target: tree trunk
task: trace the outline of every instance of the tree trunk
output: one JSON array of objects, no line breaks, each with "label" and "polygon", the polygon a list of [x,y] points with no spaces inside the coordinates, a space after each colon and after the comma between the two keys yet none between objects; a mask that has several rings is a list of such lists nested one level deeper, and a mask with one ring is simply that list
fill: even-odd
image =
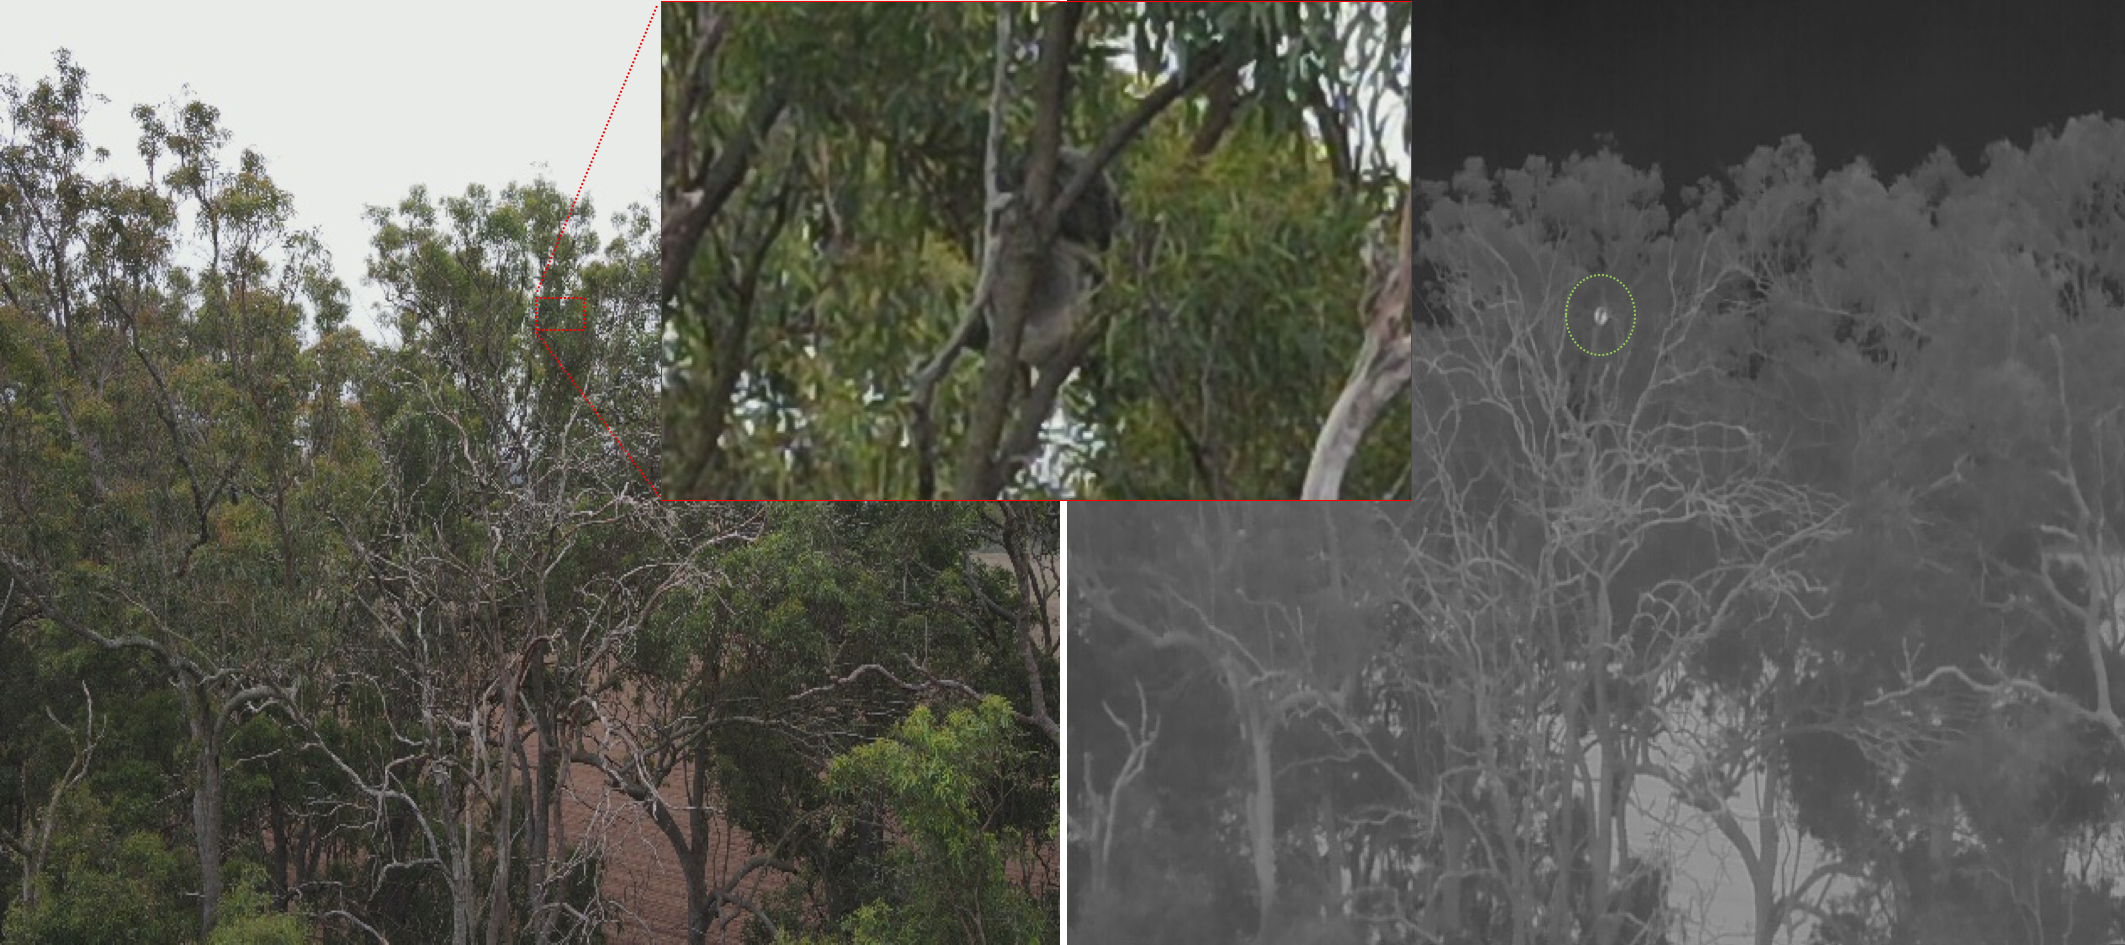
[{"label": "tree trunk", "polygon": [[1408,396],[1413,367],[1410,304],[1413,282],[1413,199],[1405,208],[1400,259],[1387,264],[1390,271],[1371,302],[1363,344],[1353,363],[1351,374],[1318,434],[1300,497],[1306,499],[1337,499],[1343,478],[1364,435],[1390,401]]},{"label": "tree trunk", "polygon": [[711,899],[707,885],[706,870],[713,828],[708,801],[710,793],[710,772],[706,756],[695,756],[690,767],[690,788],[688,792],[690,847],[677,852],[686,872],[689,906],[689,945],[706,945],[709,924],[715,917],[715,901]]},{"label": "tree trunk", "polygon": [[501,945],[505,939],[514,939],[510,926],[513,797],[512,774],[520,742],[517,711],[517,668],[511,667],[506,673],[501,690],[502,716],[494,770],[496,781],[492,834],[495,859],[489,905],[487,945]]},{"label": "tree trunk", "polygon": [[522,740],[517,741],[517,760],[530,787],[531,809],[527,826],[527,911],[531,918],[534,945],[548,945],[552,941],[555,916],[548,903],[546,888],[552,874],[552,852],[561,848],[555,836],[561,816],[554,799],[558,796],[557,781],[566,767],[556,765],[555,732],[560,723],[545,691],[544,676],[535,666],[531,678],[530,716],[537,748],[536,763],[526,753]]},{"label": "tree trunk", "polygon": [[219,756],[222,733],[221,707],[204,688],[203,682],[195,678],[185,687],[190,729],[198,752],[194,766],[194,790],[192,802],[193,831],[200,878],[200,916],[202,941],[210,936],[217,923],[219,901],[223,888],[223,864],[220,847],[224,793],[224,774]]},{"label": "tree trunk", "polygon": [[1246,734],[1251,746],[1253,786],[1248,795],[1246,818],[1249,831],[1252,863],[1257,887],[1259,924],[1256,941],[1270,945],[1271,924],[1277,889],[1275,837],[1274,832],[1274,770],[1272,764],[1272,733],[1261,706],[1252,700],[1257,698],[1244,687],[1234,686],[1232,690],[1235,698],[1247,703],[1243,708]]},{"label": "tree trunk", "polygon": [[1461,905],[1463,877],[1461,873],[1465,869],[1467,849],[1472,839],[1468,825],[1457,814],[1443,819],[1440,827],[1442,838],[1442,875],[1434,884],[1422,916],[1420,928],[1434,940],[1447,941],[1456,939],[1462,931]]}]

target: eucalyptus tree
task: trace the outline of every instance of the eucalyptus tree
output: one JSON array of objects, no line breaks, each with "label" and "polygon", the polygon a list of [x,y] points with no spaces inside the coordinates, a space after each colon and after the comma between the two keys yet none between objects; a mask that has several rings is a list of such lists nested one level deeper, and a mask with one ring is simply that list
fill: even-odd
[{"label": "eucalyptus tree", "polygon": [[[0,218],[10,251],[0,261],[8,324],[6,477],[11,495],[0,523],[0,562],[11,590],[10,625],[55,626],[98,647],[138,653],[168,680],[188,729],[190,834],[198,877],[199,935],[214,931],[223,893],[226,745],[231,726],[270,702],[293,663],[334,623],[334,566],[345,552],[322,522],[319,507],[340,475],[359,474],[366,449],[342,423],[338,395],[358,357],[349,355],[345,296],[315,238],[292,229],[290,199],[251,150],[229,162],[218,110],[202,102],[133,110],[151,179],[143,183],[91,176],[82,128],[90,103],[84,70],[61,52],[55,79],[5,89],[11,135],[0,155],[6,187]],[[178,264],[179,212],[187,208],[197,223],[204,262],[195,269]]]},{"label": "eucalyptus tree", "polygon": [[[353,797],[370,845],[347,853],[380,889],[403,877],[440,881],[452,941],[579,940],[594,935],[610,917],[606,899],[570,899],[596,867],[596,837],[568,846],[560,826],[569,755],[594,719],[585,708],[611,687],[610,662],[670,599],[691,601],[705,579],[695,546],[736,529],[724,516],[660,508],[625,447],[647,441],[648,418],[636,377],[650,344],[649,221],[640,209],[620,217],[621,235],[600,251],[593,228],[577,224],[553,242],[571,208],[566,196],[542,183],[491,193],[481,186],[435,203],[419,188],[393,208],[373,208],[375,254],[369,269],[398,313],[399,345],[381,351],[353,387],[380,455],[369,490],[337,507],[332,523],[353,553],[355,632],[342,637],[321,673],[331,686],[323,699],[291,700],[311,751],[322,755]],[[561,339],[535,337],[534,292],[584,297],[600,317],[601,330]],[[400,917],[370,914],[356,901],[341,901],[334,915],[356,926],[391,929]],[[364,742],[387,737],[405,753],[378,754]],[[398,934],[432,934],[416,923]],[[588,200],[574,212],[595,217]]]}]

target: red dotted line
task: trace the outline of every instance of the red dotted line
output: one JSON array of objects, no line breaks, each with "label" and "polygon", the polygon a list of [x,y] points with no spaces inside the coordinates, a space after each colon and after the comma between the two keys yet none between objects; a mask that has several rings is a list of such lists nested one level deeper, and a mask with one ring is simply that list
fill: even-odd
[{"label": "red dotted line", "polygon": [[[565,216],[545,264],[542,268],[534,298],[533,324],[535,333],[556,365],[590,408],[598,420],[603,425],[646,483],[655,491],[658,486],[649,477],[637,458],[627,448],[617,432],[588,397],[581,384],[574,379],[544,336],[545,331],[571,329],[547,329],[537,326],[536,300],[543,289],[543,283],[557,253],[560,240],[564,237],[568,223],[572,218],[586,184],[588,175],[609,129],[612,118],[616,112],[620,97],[624,92],[651,28],[655,25],[660,6],[653,8],[651,17],[645,28],[622,81],[620,91],[616,96],[611,110],[598,138],[575,195]],[[589,317],[586,300],[585,327],[587,331]]]}]

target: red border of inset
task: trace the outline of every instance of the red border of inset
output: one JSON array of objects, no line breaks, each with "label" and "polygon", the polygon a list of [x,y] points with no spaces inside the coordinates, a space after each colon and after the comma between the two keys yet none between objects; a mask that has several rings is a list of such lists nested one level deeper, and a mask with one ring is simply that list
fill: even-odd
[{"label": "red border of inset", "polygon": [[[976,502],[999,501],[995,499],[750,499],[671,498],[663,494],[663,446],[665,407],[664,394],[665,363],[663,338],[667,313],[660,293],[657,301],[657,325],[659,410],[657,477],[651,484],[661,501],[674,502],[705,501],[948,501]],[[657,191],[656,224],[659,235],[658,252],[658,284],[662,286],[663,266],[663,243],[662,238],[664,184],[661,141],[664,125],[661,119],[664,100],[662,88],[662,68],[658,72],[658,89],[660,146],[657,150]],[[1411,252],[1409,284],[1405,288],[1411,295],[1405,310],[1409,323],[1409,337],[1415,342],[1415,272],[1413,262],[1415,239],[1415,223],[1413,209],[1408,220]],[[1415,425],[1414,365],[1408,391],[1410,411],[1409,442],[1411,463],[1408,498],[1388,501],[1413,502],[1416,488],[1414,457]],[[1002,500],[1007,501],[1126,502],[1223,501],[1302,501],[1294,498],[1210,500],[1198,499],[1088,499],[1072,498],[1066,500],[1046,499]],[[1413,116],[1406,116],[1405,125],[1406,153],[1413,156],[1414,138]],[[1405,198],[1413,208],[1416,200],[1416,183],[1412,163],[1410,185]],[[1405,78],[1405,89],[1413,88],[1414,60],[1412,55]],[[1356,502],[1379,502],[1384,500],[1356,498],[1339,498],[1325,501]],[[651,26],[656,26],[657,18],[653,14]],[[1408,29],[1417,29],[1414,19]]]}]

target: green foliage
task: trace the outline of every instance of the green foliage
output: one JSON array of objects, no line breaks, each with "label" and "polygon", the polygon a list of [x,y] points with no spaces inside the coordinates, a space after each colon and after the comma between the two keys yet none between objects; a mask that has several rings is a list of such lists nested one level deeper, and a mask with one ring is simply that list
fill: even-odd
[{"label": "green foliage", "polygon": [[4,930],[7,940],[58,945],[103,945],[110,942],[179,943],[192,940],[195,927],[188,919],[192,908],[182,900],[190,881],[177,854],[154,833],[143,831],[119,834],[112,831],[105,806],[90,794],[71,794],[65,800],[44,871],[31,881],[32,902],[16,905],[7,915]]},{"label": "green foliage", "polygon": [[[1171,130],[1153,134],[1139,145],[1124,194],[1133,219],[1131,259],[1101,296],[1114,320],[1070,406],[1089,427],[1082,495],[1125,498],[1221,495],[1229,497],[1296,494],[1324,406],[1333,402],[1360,341],[1363,274],[1358,262],[1363,233],[1376,214],[1372,198],[1338,187],[1324,168],[1292,162],[1289,144],[1249,127],[1231,136],[1207,161],[1191,157],[1187,137]],[[1407,448],[1391,435],[1372,438],[1349,479],[1351,494],[1383,491],[1406,468]],[[1407,417],[1382,419],[1383,431],[1404,428]]]},{"label": "green foliage", "polygon": [[314,940],[314,932],[301,916],[278,911],[264,889],[265,877],[263,869],[253,862],[240,861],[231,864],[227,889],[224,894],[219,924],[208,938],[208,945],[304,945]]},{"label": "green foliage", "polygon": [[[346,326],[346,294],[257,153],[229,153],[233,135],[203,102],[134,110],[152,180],[97,179],[79,130],[89,101],[82,72],[62,55],[58,78],[27,89],[6,83],[0,159],[0,231],[41,235],[0,255],[0,481],[0,808],[5,814],[0,925],[8,941],[267,943],[359,936],[357,921],[394,940],[597,940],[613,909],[594,839],[559,826],[567,775],[609,778],[618,804],[677,790],[720,838],[724,819],[774,850],[793,890],[828,889],[833,926],[890,893],[883,823],[826,837],[827,760],[884,733],[921,698],[958,698],[964,689],[904,687],[870,674],[840,684],[856,665],[922,670],[1031,712],[1033,685],[1016,636],[1021,576],[976,562],[1011,533],[1028,554],[1053,556],[1060,511],[868,504],[785,507],[659,505],[612,436],[636,451],[654,435],[655,404],[639,395],[656,357],[647,317],[659,259],[645,207],[620,214],[609,242],[579,223],[554,245],[569,201],[544,181],[437,197],[420,188],[375,211],[370,274],[393,301],[396,340],[373,344]],[[998,862],[1053,832],[1055,745],[1008,713],[977,802]],[[549,251],[544,292],[589,298],[594,332],[544,339],[534,333],[532,294]],[[675,853],[703,866],[695,897],[722,883],[709,834],[682,811]],[[824,8],[757,12],[797,54],[825,54],[790,16],[858,16]],[[1045,651],[1033,660],[1052,713],[1060,665]],[[1054,928],[1054,915],[1030,906],[1028,928]],[[204,222],[194,244],[182,216]]]},{"label": "green foliage", "polygon": [[995,799],[1005,791],[1026,789],[1005,783],[1017,766],[1016,723],[1008,703],[993,695],[974,708],[953,709],[940,725],[928,706],[918,707],[889,737],[855,749],[830,763],[826,782],[846,806],[836,820],[845,830],[849,819],[884,819],[906,838],[889,856],[889,886],[885,898],[863,905],[844,925],[844,933],[858,943],[918,943],[976,939],[1031,943],[1056,940],[1038,905],[1007,879],[1003,852],[1022,840],[1014,828],[990,832]]}]

